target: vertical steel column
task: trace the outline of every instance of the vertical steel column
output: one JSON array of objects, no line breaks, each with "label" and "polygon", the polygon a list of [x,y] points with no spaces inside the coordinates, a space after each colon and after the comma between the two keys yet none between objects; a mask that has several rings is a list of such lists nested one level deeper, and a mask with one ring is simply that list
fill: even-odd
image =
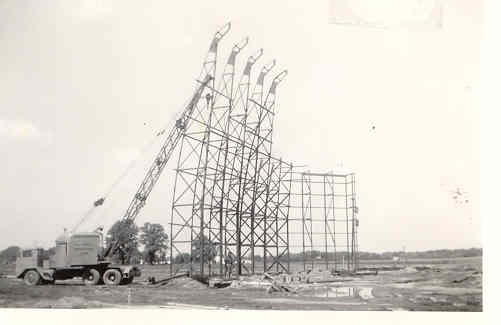
[{"label": "vertical steel column", "polygon": [[290,231],[289,224],[290,202],[292,186],[293,170],[294,167],[292,163],[290,166],[289,181],[289,186],[287,190],[288,196],[287,208],[286,217],[286,221],[287,225],[286,230],[287,237],[286,235],[287,255],[287,269],[289,273],[291,272],[290,265],[290,235],[289,237]]},{"label": "vertical steel column", "polygon": [[322,179],[323,179],[323,200],[324,220],[324,240],[325,248],[324,252],[325,256],[325,261],[326,269],[328,269],[328,264],[329,266],[328,259],[328,246],[327,242],[328,224],[327,206],[326,197],[327,197],[326,188],[326,175],[324,175]]},{"label": "vertical steel column", "polygon": [[275,219],[275,225],[276,247],[276,255],[275,253],[276,259],[276,271],[279,272],[280,260],[280,248],[279,219],[279,215],[278,211],[280,204],[280,180],[282,173],[282,161],[280,158],[278,171],[277,190],[277,200],[276,213],[271,216]]},{"label": "vertical steel column", "polygon": [[334,255],[334,270],[337,270],[337,257],[336,236],[336,208],[335,199],[336,195],[335,188],[335,177],[331,175],[331,184],[332,200],[332,204],[333,218],[332,222],[333,226],[333,235]]},{"label": "vertical steel column", "polygon": [[[219,146],[217,142],[214,143],[213,149],[217,155],[216,164],[214,168],[214,178],[211,191],[210,212],[209,243],[213,243],[213,237],[215,238],[218,249],[219,261],[219,274],[223,274],[223,249],[225,217],[225,199],[228,199],[226,186],[227,184],[227,178],[233,174],[232,166],[229,166],[228,159],[234,158],[229,155],[230,129],[231,116],[234,106],[234,83],[235,67],[237,56],[248,43],[248,38],[244,38],[243,40],[235,44],[229,57],[220,81],[219,92],[215,102],[216,108],[220,112],[216,119],[216,123],[210,125],[218,132]],[[213,222],[218,227],[213,229]],[[222,99],[223,103],[219,103],[218,99]],[[209,263],[209,268],[211,267],[211,263]]]},{"label": "vertical steel column", "polygon": [[347,253],[346,257],[347,263],[347,269],[350,270],[350,252],[349,233],[349,221],[348,202],[347,182],[347,176],[344,176],[345,194],[345,207],[346,227],[346,249]]},{"label": "vertical steel column", "polygon": [[[190,268],[194,272],[194,240],[200,240],[200,246],[204,246],[204,229],[205,225],[203,218],[204,201],[206,193],[203,180],[207,175],[205,167],[200,168],[204,163],[203,154],[209,141],[210,126],[207,122],[212,114],[212,108],[205,105],[197,105],[194,109],[192,115],[186,125],[181,144],[176,172],[171,220],[172,231],[171,242],[171,251],[181,253],[185,244],[189,244],[191,253]],[[216,33],[210,45],[208,53],[203,64],[199,79],[204,79],[208,74],[214,77],[208,86],[210,90],[207,94],[213,99],[215,94],[215,86],[218,44],[231,28],[229,23]],[[203,256],[199,256],[199,260],[203,265]],[[198,255],[204,255],[201,250]],[[202,193],[199,192],[202,186]]]},{"label": "vertical steel column", "polygon": [[306,225],[305,221],[305,217],[304,196],[304,175],[302,172],[301,177],[301,200],[302,230],[302,244],[303,264],[303,271],[306,271],[306,258],[305,239],[305,229]]},{"label": "vertical steel column", "polygon": [[357,212],[358,209],[356,201],[355,180],[355,174],[351,174],[351,184],[352,206],[352,212],[353,216],[352,221],[353,233],[352,237],[353,241],[352,248],[354,256],[354,271],[357,271],[359,266],[358,265],[358,258],[359,260],[358,251],[358,218],[355,217],[358,211]]},{"label": "vertical steel column", "polygon": [[309,231],[310,241],[310,252],[311,268],[312,271],[315,266],[315,263],[313,259],[313,246],[314,248],[313,239],[313,214],[312,203],[313,205],[312,198],[312,189],[311,176],[308,176],[308,209],[310,213],[309,215],[310,221],[310,227]]}]

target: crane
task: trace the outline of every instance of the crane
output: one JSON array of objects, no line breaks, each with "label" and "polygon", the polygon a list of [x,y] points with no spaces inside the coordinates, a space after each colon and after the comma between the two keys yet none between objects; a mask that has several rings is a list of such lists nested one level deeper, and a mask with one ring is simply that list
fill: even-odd
[{"label": "crane", "polygon": [[[200,84],[184,111],[176,122],[175,126],[170,132],[159,153],[149,169],[127,209],[125,214],[121,220],[120,225],[122,225],[133,222],[144,205],[150,193],[171,156],[177,144],[181,138],[188,125],[189,120],[202,95],[203,92],[206,87],[211,88],[209,84],[214,79],[216,59],[216,55],[219,43],[232,27],[229,21],[215,33],[211,43],[198,81]],[[119,239],[113,243],[109,244],[102,257],[107,258],[118,249],[121,249]],[[213,94],[207,93],[206,98],[208,107],[211,100],[213,100]],[[104,197],[94,202],[95,208],[104,202]]]},{"label": "crane", "polygon": [[[177,119],[175,124],[161,148],[132,199],[120,223],[122,225],[133,222],[146,202],[148,197],[159,178],[168,161],[182,136],[195,107],[198,103],[206,86],[214,78],[208,74],[205,79],[201,83],[193,96],[179,118]],[[121,244],[118,240],[109,244],[102,257],[106,258],[121,248]],[[212,98],[212,94],[208,93],[205,98],[208,105]]]},{"label": "crane", "polygon": [[[55,254],[48,260],[43,258],[43,249],[24,249],[16,261],[16,277],[24,279],[25,284],[34,285],[79,277],[88,285],[93,285],[103,282],[108,285],[128,284],[132,282],[133,278],[141,275],[141,271],[135,266],[129,265],[113,265],[109,257],[119,250],[123,253],[126,243],[121,237],[125,229],[123,226],[133,223],[140,212],[174,151],[189,125],[193,114],[206,88],[212,89],[204,95],[209,107],[213,101],[214,91],[210,83],[214,81],[215,67],[215,58],[218,43],[228,32],[231,26],[229,22],[216,33],[212,41],[200,77],[196,80],[199,84],[170,131],[132,199],[118,225],[118,238],[108,243],[103,255],[99,254],[103,247],[102,242],[102,227],[93,232],[75,233],[76,229],[91,215],[94,209],[102,205],[111,191],[130,168],[130,166],[111,187],[105,195],[97,199],[75,226],[71,232],[66,232],[56,239]],[[156,138],[165,134],[165,129],[157,133]]]},{"label": "crane", "polygon": [[[27,285],[36,285],[42,283],[53,283],[57,280],[62,280],[81,277],[86,285],[95,285],[103,282],[108,285],[128,284],[132,282],[134,277],[141,275],[141,271],[135,266],[123,265],[112,265],[109,256],[118,250],[124,251],[120,239],[123,225],[134,221],[147,199],[183,134],[191,116],[200,99],[205,88],[213,78],[208,73],[204,80],[196,90],[190,101],[173,127],[151,166],[145,176],[119,224],[119,238],[113,242],[109,243],[103,255],[99,254],[102,238],[99,231],[88,233],[76,233],[71,235],[65,234],[56,239],[55,254],[46,266],[43,260],[43,249],[31,249],[23,250],[21,255],[16,259],[16,278],[22,278]],[[94,203],[95,207],[103,205],[105,197],[99,199]],[[211,94],[207,93],[206,98],[208,105],[212,98]]]}]

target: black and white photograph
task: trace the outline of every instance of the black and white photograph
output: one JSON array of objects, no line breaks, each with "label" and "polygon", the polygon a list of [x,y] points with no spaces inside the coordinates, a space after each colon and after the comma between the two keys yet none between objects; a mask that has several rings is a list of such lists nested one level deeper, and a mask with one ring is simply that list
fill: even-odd
[{"label": "black and white photograph", "polygon": [[0,0],[0,312],[61,309],[159,311],[217,311],[218,315],[235,311],[342,311],[413,315],[423,312],[461,312],[484,312],[484,221],[481,211],[481,100],[482,45],[487,7],[484,0],[406,0],[238,1]]}]

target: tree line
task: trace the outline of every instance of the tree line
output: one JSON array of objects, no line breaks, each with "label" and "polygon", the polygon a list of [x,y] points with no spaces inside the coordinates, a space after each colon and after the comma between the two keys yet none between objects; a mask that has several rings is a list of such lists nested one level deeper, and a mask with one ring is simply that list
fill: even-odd
[{"label": "tree line", "polygon": [[[391,251],[379,253],[362,251],[358,252],[359,260],[390,260],[396,257],[411,259],[447,258],[472,257],[482,256],[482,248],[471,248],[467,249],[445,249],[421,251],[410,251],[406,252],[400,251]],[[302,252],[296,253],[290,253],[290,261],[302,261],[303,258],[310,259],[325,259],[326,255],[325,252],[314,250],[305,252],[304,257]],[[336,252],[336,259],[349,258],[348,252],[342,251],[340,252]],[[332,260],[334,259],[334,252],[327,252],[327,259]]]},{"label": "tree line", "polygon": [[[112,243],[118,240],[122,244],[120,249],[110,256],[113,262],[125,264],[137,264],[141,262],[153,264],[167,262],[168,236],[161,224],[147,222],[139,228],[135,223],[128,221],[117,221],[107,232],[105,238],[107,243]],[[471,248],[467,249],[445,249],[409,252],[395,251],[379,253],[367,252],[359,252],[359,260],[390,260],[396,256],[411,259],[473,257],[482,256],[482,248]],[[199,236],[194,239],[191,253],[178,253],[171,262],[178,264],[188,263],[192,261],[198,262],[203,258],[204,262],[213,261],[217,255],[217,243],[212,242],[205,236]],[[334,259],[334,252],[328,252],[326,257],[325,252],[315,250],[305,252],[304,257],[302,252],[288,254],[291,262],[313,259]],[[21,249],[16,246],[10,246],[0,252],[0,263],[14,263]],[[347,252],[336,252],[336,259],[348,258]],[[45,253],[47,258],[55,253],[55,247],[50,247]],[[261,261],[263,257],[256,254],[255,261]]]}]

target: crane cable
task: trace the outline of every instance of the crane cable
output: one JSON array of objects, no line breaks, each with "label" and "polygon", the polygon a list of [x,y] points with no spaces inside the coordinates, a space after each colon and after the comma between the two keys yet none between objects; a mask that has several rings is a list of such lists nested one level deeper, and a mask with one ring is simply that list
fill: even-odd
[{"label": "crane cable", "polygon": [[[123,172],[119,176],[110,186],[107,190],[104,195],[100,196],[93,204],[83,215],[77,223],[72,229],[71,232],[75,232],[92,214],[95,210],[95,209],[104,204],[104,202],[125,177],[129,174],[136,165],[140,159],[155,143],[162,135],[164,135],[169,126],[173,127],[175,124],[178,118],[184,111],[184,110],[173,115],[170,120],[160,131],[156,133],[154,137],[143,146],[136,158],[131,161]],[[190,99],[185,101],[182,107],[184,108],[189,104]]]},{"label": "crane cable", "polygon": [[153,145],[160,135],[161,135],[162,131],[161,131],[141,149],[140,154],[136,158],[131,161],[125,169],[115,180],[108,188],[104,195],[100,196],[97,200],[93,202],[93,204],[83,215],[76,225],[73,227],[72,232],[74,232],[88,219],[95,209],[104,204],[104,202],[125,177],[128,175],[138,162],[142,155]]}]

